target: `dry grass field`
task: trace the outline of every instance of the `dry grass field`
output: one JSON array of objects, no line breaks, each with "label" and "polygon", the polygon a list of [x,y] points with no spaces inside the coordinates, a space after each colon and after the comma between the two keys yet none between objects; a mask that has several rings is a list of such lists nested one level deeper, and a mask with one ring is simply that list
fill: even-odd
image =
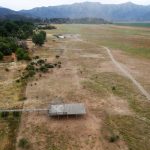
[{"label": "dry grass field", "polygon": [[[11,122],[0,122],[0,143],[8,145],[5,141],[11,138],[10,143],[12,143],[16,140],[16,150],[23,150],[18,145],[20,139],[26,139],[27,146],[23,149],[34,150],[109,150],[149,150],[150,136],[150,103],[134,84],[114,65],[107,52],[102,46],[108,47],[114,57],[144,88],[150,94],[150,45],[149,41],[150,37],[150,29],[146,28],[117,26],[109,25],[56,25],[58,29],[47,31],[47,41],[43,47],[36,47],[29,41],[29,45],[32,52],[32,56],[39,56],[45,59],[49,62],[55,62],[59,60],[62,64],[61,68],[56,68],[41,76],[37,75],[31,80],[28,83],[25,91],[23,86],[12,81],[19,76],[19,72],[15,68],[10,71],[6,77],[5,68],[0,70],[4,72],[0,75],[1,87],[0,92],[1,96],[0,107],[5,108],[19,107],[28,108],[48,108],[51,101],[56,97],[61,97],[66,103],[77,102],[81,102],[85,104],[87,113],[84,117],[59,118],[50,118],[47,113],[22,113],[20,122],[16,124]],[[66,38],[60,39],[55,37],[54,34],[63,34]],[[19,101],[22,97],[23,91],[25,93],[26,101]],[[0,150],[13,150],[4,145]],[[13,127],[17,128],[13,135],[8,136],[12,131]],[[10,126],[11,130],[6,129],[6,123]],[[1,131],[5,128],[8,134]],[[56,59],[56,54],[61,57]],[[2,63],[1,67],[5,67]]]}]

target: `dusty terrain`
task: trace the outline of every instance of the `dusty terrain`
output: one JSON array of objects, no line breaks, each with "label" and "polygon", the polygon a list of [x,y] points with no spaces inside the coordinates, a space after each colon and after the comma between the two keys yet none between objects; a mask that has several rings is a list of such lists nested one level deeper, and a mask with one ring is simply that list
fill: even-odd
[{"label": "dusty terrain", "polygon": [[[21,120],[17,137],[17,141],[22,138],[26,138],[29,143],[28,150],[92,150],[126,150],[130,149],[137,150],[148,150],[148,145],[150,137],[150,125],[149,121],[150,117],[150,103],[146,98],[132,82],[128,77],[127,77],[115,66],[107,52],[102,46],[107,46],[111,51],[116,61],[122,65],[144,88],[149,94],[150,90],[150,84],[149,71],[150,60],[140,53],[137,55],[124,51],[120,47],[114,48],[111,39],[107,42],[103,40],[108,40],[108,37],[115,36],[118,38],[123,34],[118,33],[123,27],[110,26],[82,25],[57,25],[58,30],[47,31],[47,41],[43,47],[36,47],[29,41],[29,45],[34,57],[38,55],[43,58],[47,59],[48,62],[53,62],[58,61],[55,56],[60,55],[59,61],[63,64],[61,68],[56,68],[41,76],[37,76],[27,84],[25,95],[27,99],[23,103],[23,108],[48,108],[50,103],[57,97],[63,98],[64,102],[70,103],[73,102],[80,102],[84,103],[86,107],[87,115],[81,117],[59,118],[50,118],[47,112],[23,113],[21,117]],[[150,36],[145,30],[149,29],[128,28],[134,31],[139,32],[142,39],[145,33],[145,38]],[[52,35],[55,34],[62,34],[66,37],[63,39],[58,39]],[[18,141],[16,145],[16,150],[21,150],[18,146]],[[124,29],[129,30],[126,26]],[[135,36],[133,32],[131,36]],[[11,73],[8,78],[13,75]]]}]

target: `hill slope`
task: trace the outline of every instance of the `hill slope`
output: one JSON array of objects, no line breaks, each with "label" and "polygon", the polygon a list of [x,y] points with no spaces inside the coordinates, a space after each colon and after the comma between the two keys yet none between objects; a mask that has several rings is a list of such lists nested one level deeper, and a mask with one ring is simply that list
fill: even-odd
[{"label": "hill slope", "polygon": [[19,13],[26,14],[30,15],[29,14],[34,17],[47,18],[87,18],[85,17],[92,18],[101,18],[105,19],[109,21],[150,21],[150,6],[137,5],[129,2],[127,3],[121,4],[115,5],[117,4],[103,4],[96,2],[86,2],[82,3],[77,3],[70,5],[51,6],[47,7],[40,7],[29,10],[23,10]]},{"label": "hill slope", "polygon": [[0,19],[2,20],[6,19],[15,20],[27,20],[32,19],[27,15],[23,15],[22,13],[5,8],[1,7],[0,8]]}]

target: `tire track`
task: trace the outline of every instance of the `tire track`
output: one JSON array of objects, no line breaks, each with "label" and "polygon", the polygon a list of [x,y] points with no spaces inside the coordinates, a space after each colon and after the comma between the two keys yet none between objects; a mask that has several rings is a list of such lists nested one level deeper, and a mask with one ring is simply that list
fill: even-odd
[{"label": "tire track", "polygon": [[131,80],[134,84],[141,92],[149,101],[150,99],[150,95],[138,81],[126,70],[122,67],[120,63],[116,61],[109,48],[103,46],[103,47],[107,52],[110,58],[116,67],[125,75]]}]

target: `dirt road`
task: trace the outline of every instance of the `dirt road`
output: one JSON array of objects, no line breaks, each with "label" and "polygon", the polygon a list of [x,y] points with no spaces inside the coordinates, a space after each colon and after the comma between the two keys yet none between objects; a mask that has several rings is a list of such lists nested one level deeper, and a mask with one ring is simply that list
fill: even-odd
[{"label": "dirt road", "polygon": [[125,74],[123,75],[126,75],[135,85],[147,99],[150,100],[150,95],[143,87],[129,72],[122,67],[120,63],[116,61],[111,52],[109,48],[105,47],[104,48],[103,46],[104,50],[105,48],[112,61],[119,70],[123,73]]}]

